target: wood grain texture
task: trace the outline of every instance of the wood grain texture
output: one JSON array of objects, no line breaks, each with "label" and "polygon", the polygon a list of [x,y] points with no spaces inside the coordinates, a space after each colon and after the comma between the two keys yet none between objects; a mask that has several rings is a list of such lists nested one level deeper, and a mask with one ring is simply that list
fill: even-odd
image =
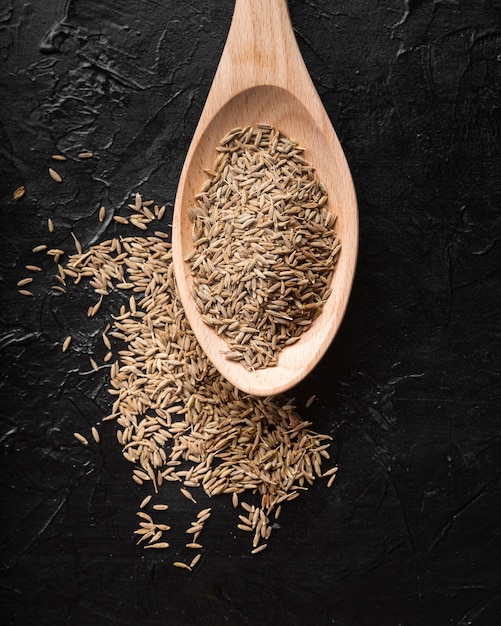
[{"label": "wood grain texture", "polygon": [[[187,155],[180,179],[175,205],[173,228],[174,265],[180,296],[191,326],[208,357],[226,378],[245,392],[263,396],[283,392],[298,383],[315,367],[329,346],[341,323],[349,298],[355,270],[358,246],[358,217],[356,196],[349,168],[334,129],[315,89],[296,43],[285,0],[273,0],[265,3],[258,0],[237,0],[229,35],[213,83]],[[250,372],[241,365],[225,358],[223,354],[228,347],[225,341],[203,322],[190,292],[191,269],[184,259],[193,249],[192,224],[187,212],[207,176],[203,170],[212,167],[218,142],[232,127],[257,124],[261,122],[275,125],[287,136],[296,140],[305,148],[305,158],[313,164],[329,195],[329,208],[338,216],[337,229],[342,247],[332,281],[332,293],[325,305],[322,313],[297,343],[281,351],[277,366]]]}]

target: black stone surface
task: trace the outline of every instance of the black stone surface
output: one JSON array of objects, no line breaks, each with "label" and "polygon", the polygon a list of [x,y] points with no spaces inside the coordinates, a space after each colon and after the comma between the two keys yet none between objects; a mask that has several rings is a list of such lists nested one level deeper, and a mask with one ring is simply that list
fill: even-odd
[{"label": "black stone surface", "polygon": [[[333,435],[332,455],[341,470],[331,490],[319,483],[284,509],[267,551],[253,558],[235,528],[235,514],[227,500],[212,503],[218,512],[206,537],[203,560],[193,573],[174,569],[162,555],[134,546],[137,503],[146,492],[132,482],[109,422],[102,429],[103,444],[86,448],[74,443],[73,430],[87,431],[108,413],[107,374],[91,372],[87,356],[102,348],[100,324],[84,314],[93,297],[83,287],[62,298],[50,290],[52,261],[43,260],[45,271],[35,280],[33,300],[17,294],[16,282],[26,275],[23,265],[40,260],[30,249],[43,241],[69,250],[72,230],[86,247],[125,231],[114,222],[98,223],[99,206],[118,211],[136,191],[172,207],[181,166],[224,44],[234,4],[229,0],[163,1],[48,0],[43,2],[7,0],[0,9],[1,159],[0,237],[1,289],[0,611],[2,624],[252,625],[423,626],[492,626],[501,623],[500,247],[501,225],[501,2],[497,0],[290,0],[290,10],[301,51],[348,157],[358,194],[360,213],[360,256],[353,294],[342,330],[316,371],[293,391],[301,414],[314,422],[315,429]],[[55,167],[65,179],[59,186],[46,173],[54,152],[68,154],[68,161]],[[73,349],[62,355],[60,342],[68,334],[75,335]],[[75,155],[83,149],[95,152],[95,158],[80,162]],[[11,192],[25,184],[27,195],[15,203]],[[180,516],[189,503],[179,497],[174,505]],[[303,405],[313,392],[318,398],[308,410]],[[57,227],[51,236],[46,229],[49,216]]]}]

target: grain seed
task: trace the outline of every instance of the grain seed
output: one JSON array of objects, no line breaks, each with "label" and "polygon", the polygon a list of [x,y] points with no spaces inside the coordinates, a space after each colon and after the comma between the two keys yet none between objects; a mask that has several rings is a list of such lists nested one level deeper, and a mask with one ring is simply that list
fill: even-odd
[{"label": "grain seed", "polygon": [[194,503],[196,503],[196,499],[193,496],[187,489],[183,488],[181,488],[180,491],[186,498],[190,500]]},{"label": "grain seed", "polygon": [[32,282],[33,282],[33,278],[29,277],[28,277],[18,281],[17,285],[18,287],[22,287]]},{"label": "grain seed", "polygon": [[252,551],[251,549],[251,554],[257,554],[257,553],[261,552],[267,548],[267,544],[265,543],[255,547]]},{"label": "grain seed", "polygon": [[76,236],[72,231],[71,234],[74,241],[78,254],[82,254],[82,247],[79,241]]},{"label": "grain seed", "polygon": [[327,488],[330,488],[334,482],[334,481],[336,478],[336,473],[335,473],[331,475],[327,483]]},{"label": "grain seed", "polygon": [[13,193],[13,199],[16,201],[20,199],[24,196],[26,191],[24,186],[19,186],[21,187],[16,188],[14,192]]},{"label": "grain seed", "polygon": [[139,517],[147,522],[149,528],[152,524],[153,526],[153,521],[152,517],[148,514],[141,511],[139,511],[135,514]]},{"label": "grain seed", "polygon": [[130,309],[133,315],[135,315],[137,311],[136,304],[136,302],[134,296],[130,296],[129,301],[129,303]]},{"label": "grain seed", "polygon": [[148,495],[141,501],[140,506],[141,509],[145,508],[148,504],[151,501],[152,497],[151,495]]},{"label": "grain seed", "polygon": [[316,398],[316,395],[313,395],[309,397],[305,404],[305,408],[309,408],[312,405]]},{"label": "grain seed", "polygon": [[327,477],[337,473],[339,467],[335,466],[326,471],[322,474],[322,477]]},{"label": "grain seed", "polygon": [[102,336],[103,342],[105,346],[108,350],[111,350],[111,343],[108,336],[107,337],[106,333],[102,333]]},{"label": "grain seed", "polygon": [[153,544],[159,542],[163,534],[162,531],[156,531],[150,538],[149,536],[148,542],[149,544]]},{"label": "grain seed", "polygon": [[51,177],[54,181],[58,183],[62,183],[62,179],[60,175],[52,168],[48,168],[50,169],[48,170]]},{"label": "grain seed", "polygon": [[142,198],[139,192],[136,192],[135,197],[135,202],[133,206],[132,204],[133,208],[137,211],[140,210],[140,209],[142,205]]},{"label": "grain seed", "polygon": [[172,528],[168,525],[164,524],[156,524],[156,527],[161,530],[163,531],[167,531],[171,529]]},{"label": "grain seed", "polygon": [[70,335],[65,338],[65,339],[62,346],[62,352],[66,352],[68,349],[72,340],[72,336]]},{"label": "grain seed", "polygon": [[80,433],[76,432],[73,433],[73,434],[76,439],[81,443],[86,446],[89,444],[88,440],[82,435]]},{"label": "grain seed", "polygon": [[198,519],[198,520],[200,524],[204,524],[211,516],[211,513],[207,513],[207,514],[199,518]]},{"label": "grain seed", "polygon": [[202,555],[201,553],[198,553],[192,560],[190,564],[190,568],[194,568],[200,560]]},{"label": "grain seed", "polygon": [[252,532],[252,527],[245,524],[237,524],[237,528],[243,531],[250,532]]},{"label": "grain seed", "polygon": [[144,548],[163,549],[165,549],[169,547],[171,545],[167,542],[157,542],[159,543],[155,543],[149,544],[144,546]]}]

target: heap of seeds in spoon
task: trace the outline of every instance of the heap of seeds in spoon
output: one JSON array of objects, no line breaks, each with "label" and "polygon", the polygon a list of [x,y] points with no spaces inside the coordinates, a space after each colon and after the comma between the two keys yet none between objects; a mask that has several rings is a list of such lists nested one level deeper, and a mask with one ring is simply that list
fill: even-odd
[{"label": "heap of seeds in spoon", "polygon": [[330,285],[340,246],[334,227],[337,218],[327,207],[328,198],[325,188],[317,178],[313,167],[303,156],[304,149],[270,125],[260,123],[255,127],[234,128],[221,140],[213,170],[206,170],[209,176],[189,211],[193,226],[194,251],[187,257],[192,273],[192,293],[204,321],[226,340],[229,346],[226,356],[241,363],[249,370],[275,366],[281,349],[296,342],[319,314],[330,293]]}]

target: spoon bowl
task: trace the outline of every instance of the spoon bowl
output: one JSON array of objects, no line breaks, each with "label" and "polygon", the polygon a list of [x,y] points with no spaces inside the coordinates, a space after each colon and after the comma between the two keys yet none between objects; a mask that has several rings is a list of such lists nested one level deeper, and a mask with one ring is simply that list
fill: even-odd
[{"label": "spoon bowl", "polygon": [[[226,45],[182,171],[175,203],[173,227],[173,263],[179,294],[189,322],[202,348],[212,363],[226,379],[246,393],[261,396],[273,395],[289,389],[303,379],[321,359],[339,328],[347,305],[355,271],[358,243],[358,218],[356,197],[349,169],[341,147],[305,66],[294,37],[285,0],[236,0],[235,10]],[[212,167],[219,142],[228,131],[236,127],[254,126],[259,123],[270,124],[305,148],[304,157],[313,165],[329,196],[328,208],[337,215],[336,231],[342,245],[333,276],[330,295],[318,317],[296,343],[286,347],[280,352],[277,366],[248,371],[244,366],[225,357],[228,346],[225,340],[203,321],[191,293],[191,269],[185,259],[193,249],[192,224],[188,211],[208,176],[204,170]]]}]

